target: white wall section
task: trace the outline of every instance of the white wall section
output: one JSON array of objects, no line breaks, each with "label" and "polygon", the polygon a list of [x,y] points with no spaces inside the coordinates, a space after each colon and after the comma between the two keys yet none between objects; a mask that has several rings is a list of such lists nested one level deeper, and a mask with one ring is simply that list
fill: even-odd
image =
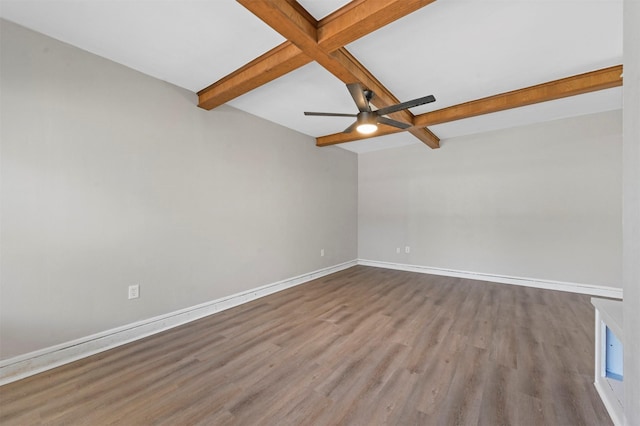
[{"label": "white wall section", "polygon": [[268,295],[357,265],[355,260],[276,282],[211,301],[146,319],[63,343],[38,350],[0,361],[0,386],[74,361],[175,327],[234,307]]},{"label": "white wall section", "polygon": [[358,219],[359,259],[421,266],[535,280],[547,280],[616,288],[621,288],[621,158],[622,128],[620,110],[445,140],[440,150],[430,150],[417,145],[359,155],[359,194]]},{"label": "white wall section", "polygon": [[[357,247],[357,155],[338,148],[319,149],[312,138],[226,106],[209,112],[198,108],[195,94],[2,20],[1,37],[2,244],[1,249],[0,359],[5,359],[192,306],[355,259]],[[140,298],[128,301],[126,292],[131,284],[140,284]]]},{"label": "white wall section", "polygon": [[640,24],[640,2],[636,0],[624,0],[624,83],[623,87],[624,109],[623,123],[624,127],[623,158],[623,222],[624,238],[623,242],[624,318],[624,357],[625,413],[627,425],[640,425],[640,248]]}]

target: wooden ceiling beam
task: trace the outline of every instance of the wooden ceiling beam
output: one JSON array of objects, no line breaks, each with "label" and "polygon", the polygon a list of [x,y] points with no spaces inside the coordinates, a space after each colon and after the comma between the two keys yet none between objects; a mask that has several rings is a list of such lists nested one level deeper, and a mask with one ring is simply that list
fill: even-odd
[{"label": "wooden ceiling beam", "polygon": [[352,80],[350,74],[338,64],[333,56],[319,46],[316,40],[317,36],[317,21],[299,6],[297,2],[263,0],[236,0],[288,40],[310,58],[315,61],[341,79]]},{"label": "wooden ceiling beam", "polygon": [[552,81],[505,93],[422,114],[416,117],[414,125],[433,125],[510,109],[587,93],[620,86],[622,85],[622,64],[557,80]]},{"label": "wooden ceiling beam", "polygon": [[[396,104],[400,102],[395,96],[342,46],[332,53],[316,41],[318,34],[318,23],[303,9],[294,1],[248,0],[238,0],[241,4],[282,35],[306,54],[346,84],[350,83],[359,82],[374,92],[375,96],[370,102],[379,108]],[[360,19],[368,22],[371,16],[376,16],[377,22],[387,23],[391,18],[379,15],[383,11],[397,2],[392,0],[377,0],[368,2],[356,1],[347,6],[350,13],[344,11],[334,19],[330,19],[327,24],[333,29],[330,33],[343,40],[347,34],[352,38],[357,37],[363,32],[357,26],[349,25],[342,34],[335,23],[343,21],[345,16],[352,18],[351,13],[356,10]],[[439,148],[439,138],[426,128],[412,128],[411,133],[420,140],[432,148]],[[414,125],[414,116],[410,111],[404,110],[390,115],[394,119]],[[399,0],[405,9],[399,8],[407,11],[407,5],[412,3],[408,0]],[[413,3],[424,5],[431,2],[422,1]],[[401,15],[397,10],[391,17]],[[370,5],[365,10],[364,5]]]},{"label": "wooden ceiling beam", "polygon": [[[366,87],[374,92],[374,97],[370,102],[379,109],[400,103],[400,100],[396,97],[371,73],[354,57],[343,47],[332,54],[339,64],[340,68],[348,72],[350,80],[342,79],[345,84],[353,82],[360,82]],[[439,148],[439,143],[440,139],[426,127],[424,128],[412,128],[410,131],[414,136],[433,149]],[[409,110],[403,110],[389,115],[390,117],[399,121],[414,124],[414,116]]]},{"label": "wooden ceiling beam", "polygon": [[318,44],[325,50],[332,52],[399,19],[412,13],[421,8],[434,2],[436,0],[354,0],[335,12],[320,20],[318,24],[317,37]]},{"label": "wooden ceiling beam", "polygon": [[[622,65],[610,67],[508,92],[417,115],[413,122],[415,127],[429,126],[463,119],[500,111],[592,92],[605,89],[621,86],[623,82],[622,77]],[[365,139],[362,135],[356,134],[338,133],[317,138],[317,146],[325,146]],[[385,126],[373,135],[366,137],[374,137],[401,132],[403,130]]]},{"label": "wooden ceiling beam", "polygon": [[230,74],[198,92],[198,106],[207,110],[211,110],[248,92],[311,62],[313,60],[290,42],[285,42]]},{"label": "wooden ceiling beam", "polygon": [[[331,52],[353,41],[427,5],[434,0],[355,0],[318,22],[312,17],[294,0],[270,2],[276,6],[286,3],[289,9],[294,11],[293,18],[300,27],[309,31],[308,23],[315,22],[316,33],[315,40],[325,52]],[[312,61],[305,53],[289,40],[214,83],[198,92],[199,100],[198,106],[209,110],[221,105],[268,82],[276,79]],[[240,2],[246,6],[251,0]]]},{"label": "wooden ceiling beam", "polygon": [[236,0],[239,3],[288,40],[302,51],[306,51],[317,47],[317,28],[318,22],[304,9],[295,1],[247,0]]},{"label": "wooden ceiling beam", "polygon": [[[322,136],[316,138],[316,146],[321,147],[356,141],[382,136],[403,132],[404,130],[388,126],[379,126],[377,131],[374,134],[364,135],[357,133],[338,133]],[[408,132],[411,129],[407,129]]]}]

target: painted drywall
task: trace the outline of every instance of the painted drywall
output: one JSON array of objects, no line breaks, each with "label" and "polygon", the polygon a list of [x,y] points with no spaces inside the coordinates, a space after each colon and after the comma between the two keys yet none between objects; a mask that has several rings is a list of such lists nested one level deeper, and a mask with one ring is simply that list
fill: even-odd
[{"label": "painted drywall", "polygon": [[623,126],[624,130],[623,149],[623,263],[624,297],[623,304],[624,326],[624,352],[625,416],[627,425],[640,425],[640,217],[640,48],[640,3],[636,0],[624,0],[624,45]]},{"label": "painted drywall", "polygon": [[425,266],[460,271],[619,288],[621,284],[621,110],[445,140],[437,151],[417,145],[359,155],[358,252],[361,259]]},{"label": "painted drywall", "polygon": [[[326,267],[357,258],[357,155],[338,148],[316,149],[314,139],[227,106],[208,112],[196,107],[197,95],[2,20],[1,26],[1,153],[2,157],[0,357],[5,359]],[[140,284],[140,299],[127,300],[127,287],[132,284]]]}]

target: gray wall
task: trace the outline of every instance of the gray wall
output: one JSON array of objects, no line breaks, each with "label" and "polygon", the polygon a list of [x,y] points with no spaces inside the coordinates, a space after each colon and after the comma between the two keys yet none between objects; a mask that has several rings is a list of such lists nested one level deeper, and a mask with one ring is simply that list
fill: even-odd
[{"label": "gray wall", "polygon": [[[616,287],[621,287],[621,162],[622,127],[620,110],[604,113],[497,131],[446,140],[440,150],[429,150],[417,145],[359,155],[359,196],[358,219],[359,258],[481,273]],[[404,246],[410,246],[410,253],[405,255]]]},{"label": "gray wall", "polygon": [[[2,20],[1,27],[1,148],[2,162],[0,356],[4,359],[330,266],[357,258],[357,156],[340,148],[318,149],[313,139],[229,107],[209,111],[199,110],[194,94]],[[141,299],[127,301],[127,286],[140,283]]]},{"label": "gray wall", "polygon": [[640,3],[636,0],[626,0],[624,4],[624,84],[623,88],[624,100],[624,165],[623,216],[624,244],[623,248],[624,258],[624,297],[623,306],[625,339],[624,344],[624,358],[625,412],[627,425],[640,425],[640,118],[640,24]]}]

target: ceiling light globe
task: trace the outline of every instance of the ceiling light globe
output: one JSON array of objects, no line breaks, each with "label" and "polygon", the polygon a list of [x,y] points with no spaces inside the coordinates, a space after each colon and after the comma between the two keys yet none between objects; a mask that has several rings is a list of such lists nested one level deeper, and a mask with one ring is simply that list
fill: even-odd
[{"label": "ceiling light globe", "polygon": [[356,130],[360,133],[363,134],[370,134],[376,131],[377,129],[377,125],[368,123],[364,123],[357,126]]}]

